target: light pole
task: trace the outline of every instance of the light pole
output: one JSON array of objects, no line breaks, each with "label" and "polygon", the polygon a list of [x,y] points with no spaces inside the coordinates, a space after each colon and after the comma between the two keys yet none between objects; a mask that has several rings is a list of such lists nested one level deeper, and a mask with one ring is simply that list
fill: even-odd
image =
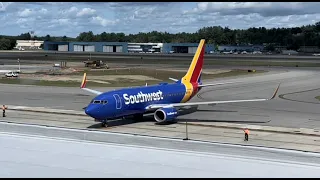
[{"label": "light pole", "polygon": [[188,124],[186,119],[186,137],[182,140],[189,140],[188,135],[188,131],[187,124]]},{"label": "light pole", "polygon": [[19,69],[19,74],[20,72],[20,59],[18,57]]}]

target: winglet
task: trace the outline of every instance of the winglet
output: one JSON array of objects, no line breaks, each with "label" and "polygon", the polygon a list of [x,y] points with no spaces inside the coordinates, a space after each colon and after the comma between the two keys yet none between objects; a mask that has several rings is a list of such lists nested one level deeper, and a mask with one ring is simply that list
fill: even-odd
[{"label": "winglet", "polygon": [[175,82],[180,81],[177,79],[169,77],[169,79]]},{"label": "winglet", "polygon": [[86,73],[84,73],[82,81],[80,88],[85,88],[86,86],[87,81],[86,77]]},{"label": "winglet", "polygon": [[279,83],[279,84],[273,95],[270,99],[270,100],[275,98],[279,89],[281,83]]}]

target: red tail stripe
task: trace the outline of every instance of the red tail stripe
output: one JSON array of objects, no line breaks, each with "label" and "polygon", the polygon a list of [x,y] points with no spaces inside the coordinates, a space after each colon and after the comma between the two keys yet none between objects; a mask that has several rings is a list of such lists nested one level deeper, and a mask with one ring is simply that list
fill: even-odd
[{"label": "red tail stripe", "polygon": [[197,62],[190,81],[191,83],[198,82],[198,79],[200,75],[201,69],[202,69],[204,60],[203,60],[204,58],[205,44],[204,44],[200,54],[199,57],[198,61]]}]

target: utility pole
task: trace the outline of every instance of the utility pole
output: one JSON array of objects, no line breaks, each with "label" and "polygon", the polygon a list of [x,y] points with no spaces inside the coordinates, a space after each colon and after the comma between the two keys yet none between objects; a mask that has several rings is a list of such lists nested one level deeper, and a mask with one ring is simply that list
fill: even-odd
[{"label": "utility pole", "polygon": [[187,126],[188,124],[186,119],[186,137],[182,140],[189,140],[188,135],[188,130]]}]

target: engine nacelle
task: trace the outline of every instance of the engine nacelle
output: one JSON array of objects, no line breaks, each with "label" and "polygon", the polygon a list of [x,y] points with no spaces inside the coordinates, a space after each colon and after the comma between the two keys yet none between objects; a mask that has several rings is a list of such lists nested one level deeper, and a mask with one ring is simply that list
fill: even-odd
[{"label": "engine nacelle", "polygon": [[174,108],[161,108],[163,109],[159,109],[155,111],[154,115],[154,119],[158,122],[173,121],[178,115],[178,111]]}]

